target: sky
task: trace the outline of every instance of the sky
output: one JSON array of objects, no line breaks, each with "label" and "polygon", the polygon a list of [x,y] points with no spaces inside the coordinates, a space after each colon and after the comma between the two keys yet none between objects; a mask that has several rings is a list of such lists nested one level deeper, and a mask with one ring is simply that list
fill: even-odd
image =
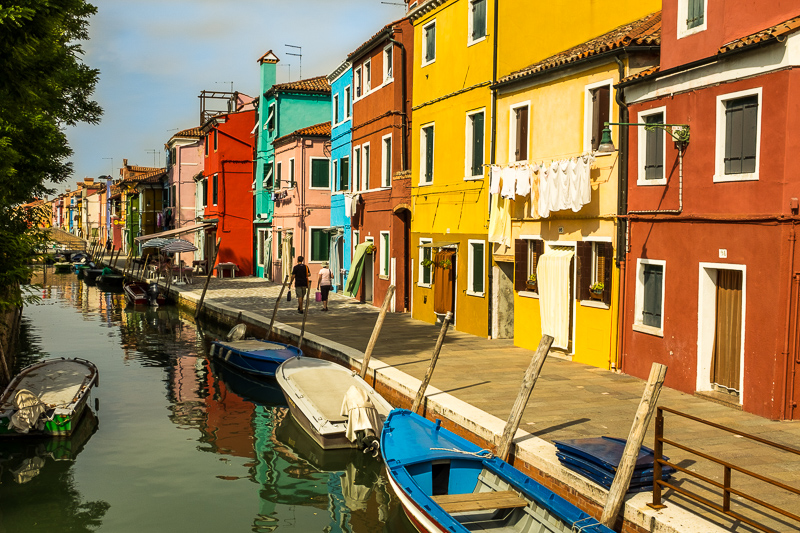
[{"label": "sky", "polygon": [[259,58],[270,49],[279,57],[278,82],[296,81],[300,74],[300,58],[287,54],[299,52],[286,44],[302,47],[302,77],[308,78],[331,73],[350,53],[389,22],[401,18],[405,13],[404,6],[392,4],[403,0],[373,0],[240,0],[233,2],[222,0],[93,0],[99,12],[90,19],[90,40],[83,43],[85,64],[101,70],[94,97],[105,110],[99,126],[82,124],[66,130],[73,152],[74,178],[55,187],[61,192],[84,178],[111,174],[116,180],[124,158],[133,166],[165,166],[164,144],[179,130],[199,126],[200,101],[198,96],[202,90],[230,91],[232,82],[234,90],[256,97],[259,87]]}]

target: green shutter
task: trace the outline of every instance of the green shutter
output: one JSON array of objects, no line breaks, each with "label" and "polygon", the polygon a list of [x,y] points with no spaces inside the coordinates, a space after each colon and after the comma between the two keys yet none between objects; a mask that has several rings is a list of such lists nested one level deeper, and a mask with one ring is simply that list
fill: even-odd
[{"label": "green shutter", "polygon": [[472,291],[476,293],[484,293],[484,243],[471,243],[472,251]]},{"label": "green shutter", "polygon": [[[646,142],[645,165],[644,164],[645,173],[645,179],[663,179],[663,163],[664,131],[660,129],[645,130]],[[645,122],[649,124],[655,124],[653,123],[663,124],[663,113],[658,113],[645,118]]]},{"label": "green shutter", "polygon": [[317,188],[329,188],[329,161],[326,159],[314,159],[311,163],[311,186]]},{"label": "green shutter", "polygon": [[339,186],[339,190],[349,190],[349,157],[341,158],[340,167]]},{"label": "green shutter", "polygon": [[704,0],[688,0],[687,19],[686,24],[687,30],[699,26],[701,26],[704,22]]},{"label": "green shutter", "polygon": [[434,139],[434,129],[431,125],[423,129],[425,137],[425,158],[426,162],[425,171],[425,182],[428,183],[432,182],[433,176],[433,168],[434,160],[433,162]]},{"label": "green shutter", "polygon": [[311,261],[327,261],[329,257],[329,239],[327,234],[324,230],[318,229],[311,229]]},{"label": "green shutter", "polygon": [[212,191],[213,199],[212,205],[217,205],[218,203],[218,177],[216,173],[213,177]]},{"label": "green shutter", "polygon": [[647,264],[643,266],[644,287],[643,310],[643,324],[649,326],[660,328],[662,325],[662,314],[661,316],[662,301],[663,267],[660,265],[653,265]]},{"label": "green shutter", "polygon": [[427,62],[431,61],[435,59],[435,32],[436,28],[434,24],[425,29],[425,59]]},{"label": "green shutter", "polygon": [[382,244],[383,264],[384,268],[382,274],[383,275],[388,276],[390,271],[390,257],[389,234],[382,234]]},{"label": "green shutter", "polygon": [[487,4],[486,0],[474,0],[472,3],[473,20],[472,27],[472,39],[475,40],[484,37],[486,34],[486,8]]},{"label": "green shutter", "polygon": [[277,234],[277,259],[281,259],[282,257],[282,232],[278,231]]},{"label": "green shutter", "polygon": [[754,95],[725,102],[726,110],[724,171],[726,175],[748,173],[755,172],[756,160],[758,107],[758,97]]},{"label": "green shutter", "polygon": [[[422,282],[425,284],[431,284],[431,269],[430,265],[427,266],[423,266],[423,277]],[[432,248],[422,248],[422,261],[430,261],[432,257]]]},{"label": "green shutter", "polygon": [[472,176],[483,175],[484,147],[484,114],[483,112],[472,115],[472,168],[471,170]]}]

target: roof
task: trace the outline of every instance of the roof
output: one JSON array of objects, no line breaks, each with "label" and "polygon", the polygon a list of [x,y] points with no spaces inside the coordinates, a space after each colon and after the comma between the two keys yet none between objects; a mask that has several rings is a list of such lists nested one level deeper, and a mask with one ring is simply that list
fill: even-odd
[{"label": "roof", "polygon": [[271,49],[258,59],[257,63],[271,63],[275,64],[279,62],[279,58],[275,55]]},{"label": "roof", "polygon": [[498,84],[506,84],[560,67],[565,66],[615,50],[631,46],[660,46],[661,38],[661,12],[659,11],[633,22],[620,26],[609,32],[533,64],[525,68],[510,74],[498,80]]},{"label": "roof", "polygon": [[352,62],[359,57],[362,53],[367,51],[371,46],[380,41],[386,36],[389,35],[394,26],[408,19],[407,17],[403,17],[386,25],[346,57],[348,61]]},{"label": "roof", "polygon": [[154,171],[159,170],[158,167],[153,167],[133,166],[129,166],[125,167],[130,171],[133,172],[144,172],[148,173]]},{"label": "roof", "polygon": [[[732,41],[721,46],[717,51],[715,55],[708,58],[713,61],[715,59],[730,53],[761,44],[766,44],[779,41],[779,38],[800,28],[800,15],[760,31]],[[626,77],[619,83],[624,84],[652,77],[661,72],[660,67],[654,67]],[[673,72],[676,69],[668,69]],[[676,68],[680,70],[682,66]]]},{"label": "roof", "polygon": [[273,143],[278,143],[293,137],[330,137],[331,133],[331,121],[318,124],[299,129],[291,133],[278,138],[273,141]]},{"label": "roof", "polygon": [[160,182],[161,178],[166,175],[166,168],[160,168],[153,171],[142,174],[135,176],[129,176],[122,180],[123,183],[156,183]]},{"label": "roof", "polygon": [[317,77],[274,85],[267,91],[267,94],[278,92],[298,92],[321,93],[330,93],[331,88],[326,76],[317,76]]},{"label": "roof", "polygon": [[201,127],[194,127],[182,130],[173,135],[172,138],[181,137],[202,138]]}]

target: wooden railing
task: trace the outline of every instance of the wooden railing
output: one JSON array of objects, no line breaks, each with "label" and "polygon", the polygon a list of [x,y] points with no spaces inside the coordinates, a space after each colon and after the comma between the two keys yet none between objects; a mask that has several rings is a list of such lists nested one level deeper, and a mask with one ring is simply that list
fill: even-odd
[{"label": "wooden railing", "polygon": [[[730,463],[664,437],[664,411],[756,442],[793,455],[800,456],[800,450],[783,445],[665,407],[659,407],[656,416],[654,454],[656,459],[654,465],[653,503],[647,505],[658,510],[666,506],[662,503],[662,488],[669,489],[702,505],[706,506],[766,533],[775,533],[775,531],[731,509],[731,495],[737,496],[774,513],[797,522],[800,529],[800,516],[747,493],[732,487],[732,472],[736,472],[796,495],[800,496],[800,488],[788,486],[784,483]],[[663,459],[663,449],[665,444],[672,446],[718,465],[723,469],[723,479],[722,483]],[[695,493],[661,479],[663,466],[669,466],[682,473],[697,479],[722,491],[722,504],[710,500]]]}]

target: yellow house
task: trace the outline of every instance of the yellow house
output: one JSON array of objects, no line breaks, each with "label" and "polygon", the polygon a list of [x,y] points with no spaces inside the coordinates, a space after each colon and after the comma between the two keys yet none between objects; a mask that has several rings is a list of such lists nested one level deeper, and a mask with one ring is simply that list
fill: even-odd
[{"label": "yellow house", "polygon": [[488,220],[488,195],[485,166],[488,162],[492,97],[494,40],[493,35],[494,2],[487,0],[428,0],[410,11],[409,16],[414,26],[413,83],[412,106],[413,111],[411,183],[412,219],[410,233],[410,250],[412,270],[412,317],[432,323],[449,311],[454,311],[454,328],[476,335],[487,335],[489,324],[489,297],[488,284],[489,248],[487,240]]},{"label": "yellow house", "polygon": [[[608,154],[598,152],[604,122],[630,122],[613,86],[623,78],[658,63],[661,21],[659,11],[629,23],[631,12],[641,11],[645,5],[659,10],[659,2],[642,1],[629,11],[613,9],[612,2],[561,2],[556,3],[574,13],[549,26],[563,29],[574,23],[568,34],[572,45],[500,77],[493,86],[497,96],[496,148],[489,185],[492,192],[489,239],[492,244],[492,337],[513,338],[516,346],[535,348],[544,332],[555,337],[554,347],[565,356],[582,363],[609,369],[615,365],[618,281],[616,259],[620,208],[618,204],[621,165],[616,152]],[[506,35],[526,31],[518,17],[508,17],[514,24],[505,25],[505,12],[500,13],[500,46],[514,48],[513,41],[504,41]],[[605,6],[602,31],[580,8]],[[551,39],[536,39],[534,47],[550,48],[561,38],[554,34]],[[612,139],[619,145],[618,126],[612,126]],[[549,32],[547,21],[535,27]],[[573,42],[583,32],[585,42]]]}]

